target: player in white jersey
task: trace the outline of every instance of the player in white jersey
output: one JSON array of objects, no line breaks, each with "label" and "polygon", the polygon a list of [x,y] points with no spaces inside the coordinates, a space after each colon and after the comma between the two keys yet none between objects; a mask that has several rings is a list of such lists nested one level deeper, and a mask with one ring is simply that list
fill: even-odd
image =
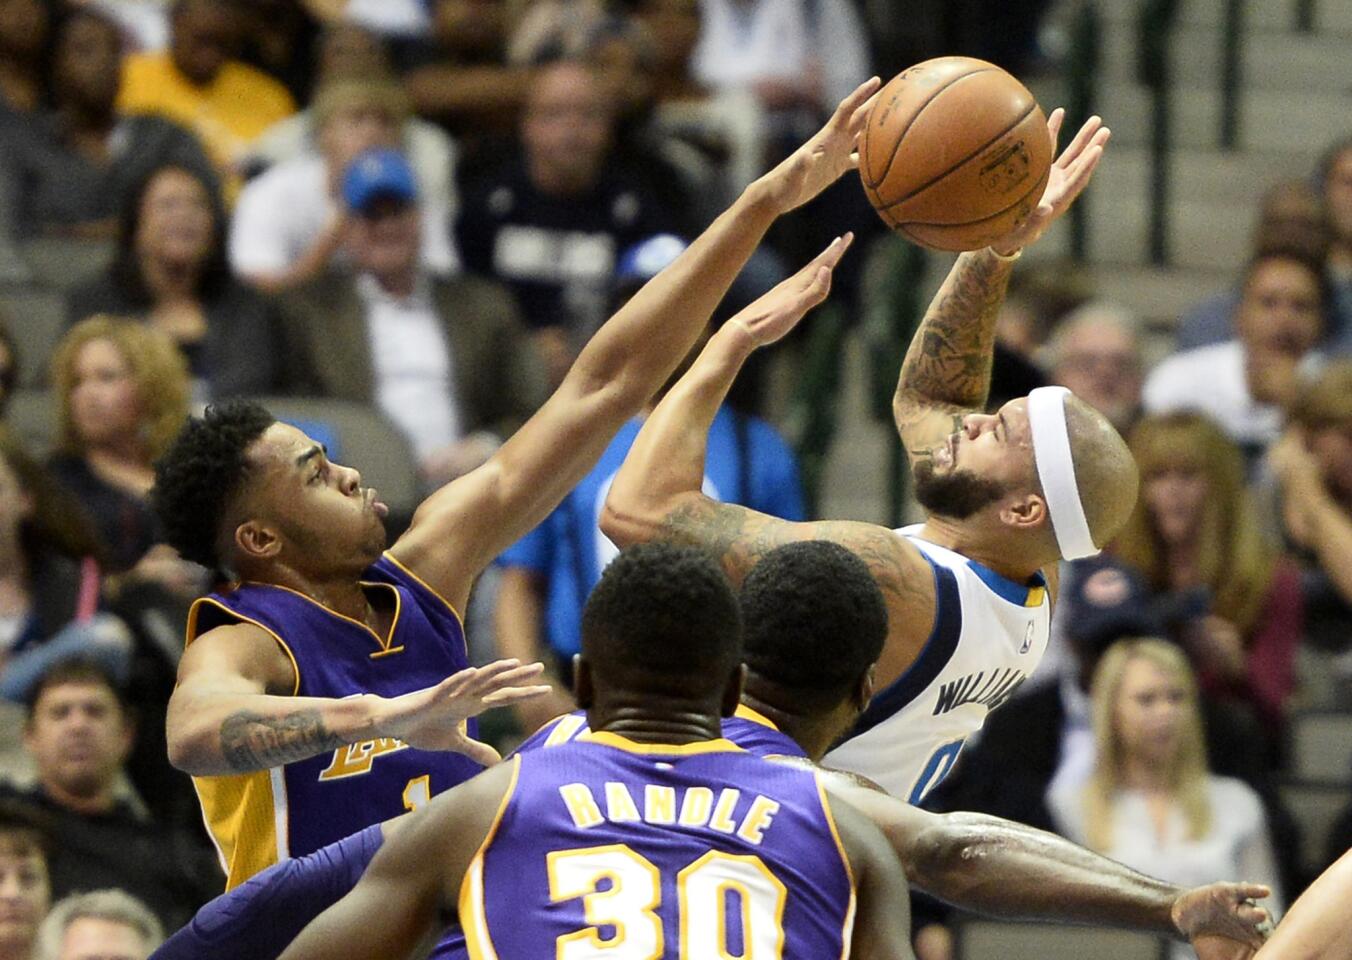
[{"label": "player in white jersey", "polygon": [[[1046,647],[1057,560],[1092,555],[1123,526],[1136,500],[1139,475],[1125,443],[1106,419],[1062,388],[1044,388],[986,414],[996,319],[1014,259],[1065,212],[1088,183],[1110,134],[1097,117],[1088,121],[1054,165],[1042,201],[1026,221],[987,249],[961,255],[920,324],[903,364],[893,410],[912,463],[917,497],[929,514],[923,527],[896,532],[870,524],[832,521],[795,524],[708,499],[699,490],[709,424],[741,365],[754,350],[786,335],[793,322],[752,326],[732,322],[714,335],[695,364],[649,417],[612,485],[601,527],[619,545],[664,538],[707,546],[737,583],[762,555],[782,543],[811,538],[837,541],[865,559],[889,603],[889,634],[875,673],[876,692],[866,714],[825,762],[874,778],[903,800],[919,801],[954,764],[966,738],[1033,672]],[[798,279],[805,285],[828,285],[830,275],[806,267]],[[1048,123],[1054,141],[1064,115],[1059,109]]]}]

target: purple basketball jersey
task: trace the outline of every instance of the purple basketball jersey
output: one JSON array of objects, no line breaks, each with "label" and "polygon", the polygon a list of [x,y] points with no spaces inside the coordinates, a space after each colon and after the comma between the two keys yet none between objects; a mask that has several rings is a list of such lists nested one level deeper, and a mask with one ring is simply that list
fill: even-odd
[{"label": "purple basketball jersey", "polygon": [[677,746],[640,744],[609,733],[589,733],[570,743],[517,755],[513,780],[495,825],[468,871],[461,891],[459,918],[467,937],[470,957],[584,959],[624,945],[620,955],[642,957],[776,956],[814,959],[847,956],[854,911],[853,883],[823,791],[811,771],[761,760],[724,739]]},{"label": "purple basketball jersey", "polygon": [[[368,826],[400,814],[475,775],[482,767],[459,753],[419,751],[395,739],[375,739],[270,770],[236,776],[195,778],[207,824],[226,865],[229,888],[282,859],[307,854]],[[337,614],[304,595],[285,588],[250,583],[198,600],[189,617],[189,639],[223,623],[251,622],[270,632],[293,661],[298,678],[295,695],[340,698],[370,693],[390,697],[427,687],[468,666],[463,630],[456,611],[387,553],[366,570],[362,581],[368,591],[388,590],[396,613],[389,640],[379,637],[364,624]]]}]

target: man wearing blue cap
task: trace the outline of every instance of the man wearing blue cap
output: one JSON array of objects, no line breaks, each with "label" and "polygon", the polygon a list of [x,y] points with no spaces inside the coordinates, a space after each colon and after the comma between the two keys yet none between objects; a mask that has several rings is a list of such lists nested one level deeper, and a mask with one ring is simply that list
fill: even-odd
[{"label": "man wearing blue cap", "polygon": [[331,266],[322,276],[291,293],[283,302],[284,326],[293,361],[292,381],[301,393],[376,404],[409,439],[429,487],[440,485],[479,465],[530,415],[544,398],[544,376],[509,293],[492,281],[468,275],[434,277],[422,267],[417,183],[411,168],[401,152],[379,148],[359,155],[348,168],[341,183],[342,198],[350,214],[347,248],[351,268]]},{"label": "man wearing blue cap", "polygon": [[[638,416],[622,427],[591,471],[546,520],[505,552],[499,560],[503,573],[497,600],[496,629],[499,656],[520,658],[523,662],[540,659],[550,666],[552,695],[515,705],[522,729],[529,732],[558,714],[576,709],[569,689],[571,657],[580,650],[580,621],[583,603],[618,550],[598,529],[598,516],[611,482],[647,415],[666,392],[665,386]],[[716,499],[741,504],[790,521],[806,519],[797,465],[791,450],[770,424],[724,404],[709,430],[709,458],[705,467],[704,490]],[[630,248],[620,256],[614,280],[611,313],[620,308],[646,282],[679,256],[688,244],[672,234],[658,234]],[[667,383],[672,384],[687,367],[703,343],[698,344]]]}]

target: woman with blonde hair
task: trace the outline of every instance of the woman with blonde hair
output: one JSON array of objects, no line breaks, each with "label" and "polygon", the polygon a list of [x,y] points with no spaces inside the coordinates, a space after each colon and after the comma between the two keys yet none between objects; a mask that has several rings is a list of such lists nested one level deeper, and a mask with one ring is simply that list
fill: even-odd
[{"label": "woman with blonde hair", "polygon": [[1206,695],[1247,704],[1274,735],[1280,731],[1293,682],[1295,652],[1305,631],[1299,570],[1265,539],[1245,479],[1243,454],[1215,423],[1195,412],[1180,412],[1146,417],[1132,430],[1128,443],[1141,471],[1141,493],[1132,516],[1110,549],[1147,578],[1164,618],[1193,661]]},{"label": "woman with blonde hair", "polygon": [[1212,775],[1208,770],[1196,681],[1185,656],[1174,644],[1154,638],[1120,640],[1107,651],[1096,669],[1091,690],[1095,764],[1088,786],[1052,787],[1047,801],[1057,828],[1064,836],[1134,868],[1185,886],[1238,878],[1269,886],[1274,896],[1263,904],[1274,916],[1281,911],[1278,875],[1261,800],[1251,788],[1239,780]]},{"label": "woman with blonde hair", "polygon": [[113,572],[124,572],[144,562],[153,580],[171,572],[163,567],[171,558],[153,549],[158,539],[152,513],[146,499],[154,480],[153,464],[173,439],[188,414],[189,381],[186,362],[169,337],[150,326],[100,315],[74,326],[59,343],[52,361],[51,378],[59,399],[58,449],[48,466],[59,482],[79,499],[96,523]]}]

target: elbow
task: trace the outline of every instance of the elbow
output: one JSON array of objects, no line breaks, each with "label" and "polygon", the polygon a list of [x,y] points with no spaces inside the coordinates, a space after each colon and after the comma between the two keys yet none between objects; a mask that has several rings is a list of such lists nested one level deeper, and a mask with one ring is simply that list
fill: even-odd
[{"label": "elbow", "polygon": [[960,900],[973,879],[971,867],[972,861],[983,856],[984,840],[978,831],[967,829],[956,814],[937,816],[934,821],[907,837],[902,861],[911,883],[932,896],[951,903]]},{"label": "elbow", "polygon": [[205,725],[185,718],[185,707],[177,701],[177,693],[170,701],[166,723],[167,754],[170,765],[175,769],[191,776],[210,776],[230,772],[217,763],[212,763],[213,753],[210,742],[210,733]]},{"label": "elbow", "polygon": [[642,514],[635,504],[631,504],[621,491],[617,496],[617,489],[613,486],[600,513],[599,524],[602,533],[621,549],[651,540],[655,531],[655,525]]}]

